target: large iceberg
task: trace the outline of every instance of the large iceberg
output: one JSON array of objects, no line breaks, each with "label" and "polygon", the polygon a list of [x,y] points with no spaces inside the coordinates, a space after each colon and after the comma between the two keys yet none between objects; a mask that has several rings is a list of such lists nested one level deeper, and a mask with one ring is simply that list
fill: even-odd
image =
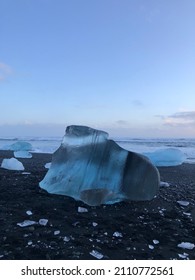
[{"label": "large iceberg", "polygon": [[148,157],[151,162],[156,166],[176,166],[181,164],[186,160],[186,156],[185,155],[181,150],[174,148],[169,148],[167,149],[160,149],[153,152],[144,153],[145,156]]},{"label": "large iceberg", "polygon": [[61,145],[53,155],[51,166],[44,178],[40,183],[40,187],[46,190],[50,193],[65,195],[72,197],[77,200],[80,200],[89,205],[110,204],[124,200],[151,200],[158,192],[160,180],[158,171],[154,165],[142,155],[122,149],[121,147],[112,140],[108,140],[108,133],[84,126],[68,126]]}]

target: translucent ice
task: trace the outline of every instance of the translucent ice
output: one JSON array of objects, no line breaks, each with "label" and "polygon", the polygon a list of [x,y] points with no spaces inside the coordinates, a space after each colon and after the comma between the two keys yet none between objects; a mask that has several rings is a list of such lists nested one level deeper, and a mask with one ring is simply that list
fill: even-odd
[{"label": "translucent ice", "polygon": [[188,242],[181,242],[181,243],[177,245],[179,247],[184,249],[188,249],[191,250],[195,248],[195,244]]},{"label": "translucent ice", "polygon": [[154,152],[150,152],[142,154],[149,158],[150,161],[156,166],[174,166],[182,164],[186,159],[186,157],[182,151],[178,149],[172,148],[170,148],[166,149],[157,150]]},{"label": "translucent ice", "polygon": [[13,144],[9,145],[3,147],[4,150],[21,151],[28,151],[33,150],[33,149],[32,145],[28,142],[24,141],[18,141]]},{"label": "translucent ice", "polygon": [[150,200],[155,196],[159,188],[159,174],[156,168],[151,162],[141,155],[125,150],[120,147],[113,141],[108,139],[108,133],[83,126],[68,126],[61,145],[57,151],[53,155],[52,164],[45,177],[40,183],[40,187],[51,193],[66,195],[82,201],[89,205],[95,205],[115,203],[124,200]]},{"label": "translucent ice", "polygon": [[22,163],[16,159],[15,158],[11,158],[9,159],[3,159],[1,166],[3,168],[10,170],[16,170],[21,171],[19,170],[24,170],[24,167]]},{"label": "translucent ice", "polygon": [[18,158],[32,158],[32,154],[30,152],[26,151],[15,151],[14,154],[15,157]]}]

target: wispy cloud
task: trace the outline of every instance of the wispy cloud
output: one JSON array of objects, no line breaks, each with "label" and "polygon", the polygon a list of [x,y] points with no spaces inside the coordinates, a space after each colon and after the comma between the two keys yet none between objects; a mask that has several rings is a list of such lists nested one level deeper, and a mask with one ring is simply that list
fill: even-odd
[{"label": "wispy cloud", "polygon": [[136,107],[143,107],[144,105],[142,101],[136,99],[132,101],[132,104]]},{"label": "wispy cloud", "polygon": [[11,67],[8,65],[4,63],[0,62],[0,82],[6,80],[7,77],[13,73],[11,72],[13,72]]},{"label": "wispy cloud", "polygon": [[130,123],[128,121],[124,120],[117,120],[116,123],[117,125],[122,126],[128,126]]},{"label": "wispy cloud", "polygon": [[163,118],[164,125],[175,126],[195,126],[195,111],[187,111],[183,112],[177,112],[169,116],[165,117],[166,116],[161,116],[162,120]]}]

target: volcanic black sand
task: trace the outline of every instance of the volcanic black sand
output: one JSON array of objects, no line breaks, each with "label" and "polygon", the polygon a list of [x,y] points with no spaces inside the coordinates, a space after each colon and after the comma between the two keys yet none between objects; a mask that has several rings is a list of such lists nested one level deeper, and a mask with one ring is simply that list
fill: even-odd
[{"label": "volcanic black sand", "polygon": [[[104,205],[97,207],[91,207],[68,197],[50,194],[39,188],[39,183],[43,178],[48,170],[43,166],[52,159],[50,154],[33,154],[32,159],[18,159],[25,165],[25,171],[31,174],[22,174],[22,171],[12,171],[0,168],[0,259],[6,259],[10,260],[21,259],[29,260],[36,259],[69,259],[73,260],[82,259],[95,259],[100,258],[109,260],[118,259],[140,260],[151,259],[195,259],[195,249],[185,249],[177,246],[182,242],[188,242],[195,245],[195,165],[185,164],[175,167],[164,167],[159,168],[161,180],[170,183],[169,187],[161,187],[158,196],[151,201],[141,202],[123,202],[112,205]],[[0,165],[3,158],[9,158],[13,156],[12,151],[0,151]],[[24,227],[17,224],[27,220],[35,221],[36,224]],[[79,213],[78,207],[85,207],[89,212]],[[189,201],[188,206],[181,206],[177,201]],[[39,223],[40,219],[46,219],[46,226]],[[97,251],[99,255],[93,255]]]}]

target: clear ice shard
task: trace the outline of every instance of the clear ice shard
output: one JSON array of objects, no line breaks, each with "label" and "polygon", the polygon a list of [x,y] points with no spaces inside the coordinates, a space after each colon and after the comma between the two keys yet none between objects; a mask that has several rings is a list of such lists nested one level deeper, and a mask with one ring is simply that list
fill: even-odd
[{"label": "clear ice shard", "polygon": [[159,188],[160,180],[158,171],[154,165],[147,159],[143,156],[139,154],[125,150],[113,141],[108,139],[108,133],[85,126],[78,126],[74,125],[66,127],[66,133],[63,139],[61,146],[54,152],[52,160],[52,165],[39,185],[44,189],[50,193],[70,196],[77,200],[80,200],[89,205],[94,206],[102,204],[111,204],[125,200],[151,200],[157,193]]}]

